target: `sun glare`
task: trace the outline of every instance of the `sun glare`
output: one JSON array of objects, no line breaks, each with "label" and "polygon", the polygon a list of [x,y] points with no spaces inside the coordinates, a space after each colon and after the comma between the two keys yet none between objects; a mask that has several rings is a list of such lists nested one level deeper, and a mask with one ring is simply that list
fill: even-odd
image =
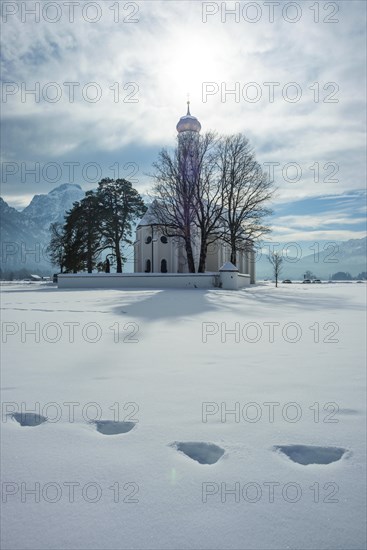
[{"label": "sun glare", "polygon": [[163,68],[164,80],[163,85],[168,86],[171,94],[175,96],[182,96],[183,93],[190,93],[191,98],[199,99],[201,93],[202,83],[206,81],[219,81],[225,78],[226,68],[219,43],[216,43],[213,36],[207,37],[198,36],[188,37],[186,36],[181,39],[177,39],[167,47],[166,54],[166,61]]}]

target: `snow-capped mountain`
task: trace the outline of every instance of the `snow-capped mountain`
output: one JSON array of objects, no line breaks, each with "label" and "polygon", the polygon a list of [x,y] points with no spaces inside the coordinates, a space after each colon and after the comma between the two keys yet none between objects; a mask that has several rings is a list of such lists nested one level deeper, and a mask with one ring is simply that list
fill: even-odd
[{"label": "snow-capped mountain", "polygon": [[[72,207],[73,203],[82,199],[85,194],[81,187],[75,184],[63,184],[46,194],[35,195],[28,206],[21,211],[11,207],[0,197],[0,206],[1,254],[0,259],[1,271],[6,272],[15,271],[23,269],[43,274],[50,274],[53,269],[47,257],[46,250],[50,238],[49,229],[50,224],[54,222],[62,223],[66,212]],[[298,261],[285,260],[280,278],[302,279],[305,272],[309,269],[317,278],[328,279],[331,274],[341,271],[348,272],[355,276],[366,270],[366,259],[367,237],[336,243],[336,246],[320,244],[318,251],[313,244],[313,253],[303,253]],[[266,254],[262,253],[258,257],[256,265],[257,279],[268,278],[273,279],[272,269]],[[126,271],[133,271],[133,247],[126,247],[124,254],[130,259],[125,266]],[[144,197],[148,203],[151,198]]]},{"label": "snow-capped mountain", "polygon": [[81,200],[84,196],[84,192],[79,185],[73,184],[63,184],[46,194],[35,195],[29,204],[21,213],[25,218],[36,222],[38,227],[48,231],[50,223],[59,222],[63,222],[65,212],[70,209],[73,203]]},{"label": "snow-capped mountain", "polygon": [[50,273],[51,267],[45,251],[50,239],[49,228],[50,224],[56,222],[63,222],[66,211],[72,207],[73,203],[82,199],[85,194],[81,187],[75,184],[63,184],[46,194],[35,195],[28,206],[21,211],[11,207],[0,197],[1,239],[1,269],[5,272],[22,269],[32,270],[37,272]]}]

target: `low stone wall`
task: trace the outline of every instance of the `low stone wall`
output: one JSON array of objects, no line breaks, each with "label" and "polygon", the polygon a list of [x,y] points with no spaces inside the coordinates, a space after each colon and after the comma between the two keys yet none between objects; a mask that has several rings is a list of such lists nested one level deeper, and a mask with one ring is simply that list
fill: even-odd
[{"label": "low stone wall", "polygon": [[237,278],[237,287],[238,289],[250,286],[250,275],[248,274],[244,274],[238,273]]},{"label": "low stone wall", "polygon": [[125,273],[121,274],[113,273],[96,273],[58,274],[58,287],[62,289],[102,289],[106,288],[115,289],[147,288],[152,289],[180,288],[205,289],[221,288],[225,290],[237,290],[250,285],[250,275],[246,274],[241,274],[236,271],[228,271],[216,273],[175,274],[169,273],[165,274],[157,273]]},{"label": "low stone wall", "polygon": [[170,288],[192,288],[209,289],[219,287],[219,273],[189,274],[165,274],[125,273],[127,274],[105,273],[80,273],[76,274],[58,274],[58,287],[64,289],[76,289],[109,288],[113,289],[148,288],[155,288],[159,289]]}]

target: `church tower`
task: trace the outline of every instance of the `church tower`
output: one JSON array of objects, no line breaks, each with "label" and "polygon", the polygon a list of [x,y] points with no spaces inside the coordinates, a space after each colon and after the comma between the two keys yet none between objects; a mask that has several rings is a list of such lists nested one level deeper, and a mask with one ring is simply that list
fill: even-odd
[{"label": "church tower", "polygon": [[187,114],[181,117],[176,126],[176,129],[178,133],[178,158],[180,165],[180,171],[183,182],[194,182],[197,175],[198,163],[198,156],[199,138],[201,127],[199,120],[190,114],[190,100],[187,103]]},{"label": "church tower", "polygon": [[[187,256],[183,240],[172,236],[165,235],[161,228],[162,222],[155,217],[154,201],[149,206],[147,211],[139,222],[136,229],[136,239],[134,245],[134,271],[140,273],[163,273],[188,273],[188,265]],[[187,220],[190,233],[194,263],[198,265],[200,253],[200,237],[198,229],[192,221],[195,216],[194,204],[196,187],[193,186],[198,184],[201,124],[197,118],[190,114],[190,102],[187,101],[187,114],[180,118],[176,126],[178,142],[176,157],[178,164],[178,176],[175,181],[181,200],[180,204]],[[206,271],[217,275],[222,265],[230,260],[231,250],[228,244],[221,240],[209,244],[206,266]],[[251,282],[255,282],[255,270],[254,255],[251,245],[249,251],[242,250],[238,252],[237,266],[240,273],[251,274]]]},{"label": "church tower", "polygon": [[[197,186],[201,184],[199,180],[200,176],[199,160],[200,152],[200,135],[201,125],[197,118],[191,115],[190,110],[190,102],[187,101],[187,114],[181,117],[176,127],[178,133],[177,162],[178,177],[176,183],[176,190],[179,201],[181,213],[181,218],[185,226],[184,233],[190,237],[192,256],[195,265],[198,265],[200,253],[200,241],[199,232],[194,222],[196,217],[195,209],[197,201]],[[189,268],[184,242],[182,239],[177,245],[178,268],[179,272],[188,272]]]}]

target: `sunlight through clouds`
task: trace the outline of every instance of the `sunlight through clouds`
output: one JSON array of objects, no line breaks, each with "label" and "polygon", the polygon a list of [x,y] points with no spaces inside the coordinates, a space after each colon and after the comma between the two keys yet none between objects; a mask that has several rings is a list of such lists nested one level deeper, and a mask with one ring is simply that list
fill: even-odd
[{"label": "sunlight through clouds", "polygon": [[[327,24],[321,20],[316,24],[310,3],[302,3],[302,17],[295,23],[289,23],[281,16],[283,5],[274,8],[274,21],[270,23],[266,3],[259,3],[261,16],[255,24],[230,15],[223,21],[221,3],[215,3],[219,11],[203,22],[203,4],[199,2],[135,2],[138,10],[133,23],[114,23],[115,13],[110,2],[101,3],[102,17],[97,23],[90,23],[78,16],[72,24],[64,14],[56,25],[43,20],[24,24],[18,16],[9,17],[2,34],[2,80],[19,85],[19,92],[9,95],[3,109],[3,159],[20,163],[75,162],[98,161],[106,175],[114,163],[136,162],[139,166],[138,189],[145,193],[151,185],[147,175],[160,147],[174,146],[177,120],[186,112],[186,101],[189,93],[192,113],[200,119],[202,131],[213,130],[225,134],[243,132],[249,137],[260,164],[276,163],[274,178],[277,189],[274,207],[283,205],[291,213],[292,205],[317,197],[340,195],[365,188],[365,88],[364,73],[365,32],[363,23],[366,3],[355,0],[349,2],[337,1],[339,22]],[[14,205],[25,204],[30,192],[14,178],[3,183],[2,195]],[[45,101],[42,90],[51,82],[56,82],[62,91],[58,102]],[[30,93],[23,102],[20,90],[22,82],[31,90],[38,81],[40,86],[40,101],[34,102]],[[100,88],[101,97],[95,102],[87,101],[83,94],[91,82]],[[284,171],[289,163],[297,164],[301,170],[299,179],[294,180]],[[294,82],[301,91],[299,101],[294,102],[284,99],[295,91],[288,84]],[[47,181],[34,182],[34,192],[47,192],[52,188]],[[238,4],[242,11],[246,3],[227,2],[228,11]],[[77,83],[72,101],[67,83]],[[93,187],[83,179],[77,182],[85,189]],[[128,10],[120,3],[121,16],[127,17]],[[257,90],[259,101],[252,101],[251,96]],[[247,86],[253,82],[254,86],[247,97]],[[328,177],[333,171],[331,165],[336,166],[334,177]],[[211,93],[204,95],[208,83]],[[327,102],[329,95],[336,101]]]}]

